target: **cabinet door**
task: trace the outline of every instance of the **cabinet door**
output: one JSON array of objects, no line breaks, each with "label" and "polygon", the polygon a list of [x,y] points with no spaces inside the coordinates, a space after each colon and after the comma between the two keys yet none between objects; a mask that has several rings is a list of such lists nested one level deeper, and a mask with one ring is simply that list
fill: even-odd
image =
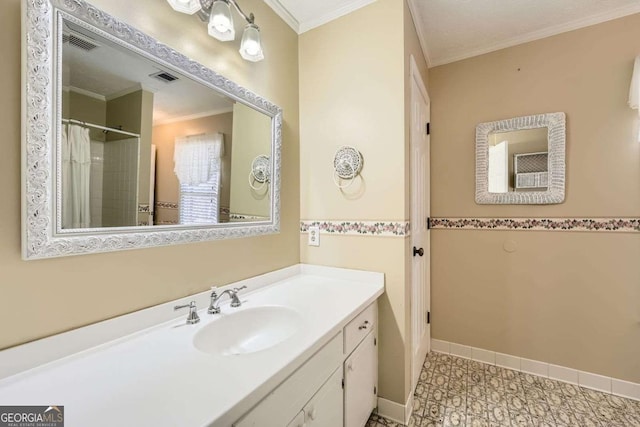
[{"label": "cabinet door", "polygon": [[364,427],[371,413],[376,406],[377,396],[377,376],[378,364],[377,345],[375,333],[371,332],[367,336],[354,351],[344,364],[345,387],[344,392],[344,408],[345,416],[344,427]]},{"label": "cabinet door", "polygon": [[304,408],[305,420],[305,427],[343,427],[343,398],[342,381],[343,375],[342,368],[339,368],[320,389],[307,404]]},{"label": "cabinet door", "polygon": [[304,411],[300,411],[297,415],[287,426],[288,427],[305,427],[305,416]]}]

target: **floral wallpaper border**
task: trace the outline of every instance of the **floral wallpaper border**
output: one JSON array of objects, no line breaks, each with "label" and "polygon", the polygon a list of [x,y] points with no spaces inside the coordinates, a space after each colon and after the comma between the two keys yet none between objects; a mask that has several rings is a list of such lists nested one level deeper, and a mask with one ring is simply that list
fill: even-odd
[{"label": "floral wallpaper border", "polygon": [[[616,232],[633,233],[640,232],[640,218],[431,218],[431,228],[435,230],[499,230],[532,231],[597,232]],[[410,236],[410,221],[357,221],[325,220],[307,220],[300,222],[300,233],[307,233],[310,226],[319,226],[321,233],[328,234],[374,236],[405,237]]]},{"label": "floral wallpaper border", "polygon": [[320,221],[300,221],[300,233],[307,233],[310,226],[318,226],[321,233],[331,234],[352,235],[380,236],[393,237],[406,237],[410,235],[410,225],[409,221],[331,221],[324,220]]},{"label": "floral wallpaper border", "polygon": [[178,203],[172,202],[157,201],[155,204],[155,208],[158,209],[178,209]]},{"label": "floral wallpaper border", "polygon": [[233,220],[268,220],[271,218],[267,216],[261,216],[244,214],[234,213],[229,213],[229,218]]},{"label": "floral wallpaper border", "polygon": [[431,229],[460,229],[483,230],[520,230],[547,231],[618,232],[640,232],[640,218],[431,218]]}]

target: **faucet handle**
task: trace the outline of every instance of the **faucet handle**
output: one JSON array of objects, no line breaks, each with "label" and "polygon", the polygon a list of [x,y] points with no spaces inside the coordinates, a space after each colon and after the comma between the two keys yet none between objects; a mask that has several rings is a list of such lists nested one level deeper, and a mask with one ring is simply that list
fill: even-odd
[{"label": "faucet handle", "polygon": [[179,305],[174,306],[174,311],[176,311],[185,308],[189,308],[189,313],[186,322],[188,324],[194,324],[199,323],[200,319],[197,313],[197,309],[196,302],[192,300],[189,304]]},{"label": "faucet handle", "polygon": [[234,308],[241,307],[242,303],[238,297],[237,294],[239,291],[247,288],[246,286],[242,286],[238,288],[234,288],[232,293],[230,294],[232,299],[230,306]]},{"label": "faucet handle", "polygon": [[192,308],[198,308],[196,307],[196,303],[195,301],[191,301],[189,304],[179,305],[174,306],[174,311],[176,311],[180,309],[187,308],[187,307],[191,309]]}]

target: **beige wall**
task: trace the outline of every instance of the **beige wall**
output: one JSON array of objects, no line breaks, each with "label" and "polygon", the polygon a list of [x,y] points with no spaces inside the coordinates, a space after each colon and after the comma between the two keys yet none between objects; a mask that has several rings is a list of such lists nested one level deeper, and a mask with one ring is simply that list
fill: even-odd
[{"label": "beige wall", "polygon": [[297,36],[263,1],[245,0],[242,5],[244,9],[255,13],[257,24],[261,27],[266,59],[256,64],[243,61],[237,52],[239,41],[220,43],[207,35],[206,28],[196,17],[173,12],[166,2],[143,0],[133,2],[122,0],[92,0],[93,4],[115,15],[255,92],[262,95],[283,108],[282,226],[280,234],[253,238],[212,242],[26,262],[20,259],[20,38],[20,0],[5,0],[0,3],[0,50],[4,56],[0,68],[4,77],[0,82],[0,128],[3,132],[3,154],[0,158],[0,178],[3,201],[0,205],[0,274],[0,349],[205,290],[213,284],[223,284],[283,267],[299,262],[299,169]]},{"label": "beige wall", "polygon": [[[153,110],[153,93],[143,90],[138,90],[107,101],[106,106],[106,126],[139,134],[138,144],[137,187],[137,197],[131,219],[125,223],[121,221],[111,222],[105,221],[105,225],[134,226],[141,222],[148,223],[149,213],[137,213],[137,204],[149,204],[152,132]],[[113,141],[131,138],[129,136],[115,132],[108,132],[106,141]],[[118,150],[126,150],[130,147],[119,147]],[[109,179],[105,179],[105,189],[109,183]],[[115,217],[120,216],[116,213]]]},{"label": "beige wall", "polygon": [[254,181],[253,185],[260,190],[253,190],[249,185],[249,175],[253,160],[259,155],[268,155],[271,159],[271,118],[241,103],[235,103],[233,113],[233,133],[237,148],[231,157],[230,201],[229,205],[231,213],[265,217],[270,218],[271,194],[268,183],[262,184]]},{"label": "beige wall", "polygon": [[63,108],[68,114],[63,114],[63,118],[72,119],[89,122],[95,124],[102,125],[106,125],[107,103],[103,100],[98,99],[73,91],[62,91],[67,96],[63,96]]},{"label": "beige wall", "polygon": [[[220,133],[224,134],[224,154],[222,158],[222,164],[220,206],[229,206],[231,161],[233,141],[232,133],[233,121],[233,112],[160,125],[153,127],[153,144],[157,147],[156,162],[156,201],[163,202],[179,203],[179,182],[174,171],[175,138],[191,135]],[[156,210],[155,221],[160,222],[178,221],[178,210],[161,208]]]},{"label": "beige wall", "polygon": [[[640,146],[633,136],[638,124],[637,115],[626,104],[633,59],[639,52],[640,13],[628,17],[432,69],[430,73],[433,130],[432,139],[432,215],[438,217],[612,217],[640,215]],[[435,230],[432,234],[432,287],[433,337],[638,382],[640,380],[640,234]],[[523,115],[560,111],[567,113],[567,174],[566,201],[560,205],[521,206],[478,205],[474,203],[474,142],[475,124]],[[503,250],[506,241],[518,248],[511,254]]]},{"label": "beige wall", "polygon": [[[405,149],[408,143],[405,132],[408,127],[405,86],[409,75],[409,55],[414,54],[425,79],[427,71],[406,4],[403,0],[381,0],[301,35],[299,44],[301,125],[301,218],[312,220],[371,220],[404,221],[408,216],[408,156]],[[379,397],[404,404],[410,392],[410,369],[408,301],[408,281],[406,266],[408,239],[396,238],[323,235],[320,247],[307,247],[306,234],[300,237],[301,258],[303,262],[385,272],[386,291],[379,301],[380,317],[380,338]],[[349,189],[341,191],[332,183],[333,155],[340,145],[353,145],[363,154],[364,165],[361,175]]]},{"label": "beige wall", "polygon": [[[72,91],[63,90],[63,95],[62,106],[63,110],[62,117],[66,119],[73,119],[99,125],[106,125],[106,110],[107,106],[105,101],[94,98]],[[92,140],[101,141],[105,141],[105,134],[100,130],[93,128],[89,128],[90,132],[90,136]]]}]

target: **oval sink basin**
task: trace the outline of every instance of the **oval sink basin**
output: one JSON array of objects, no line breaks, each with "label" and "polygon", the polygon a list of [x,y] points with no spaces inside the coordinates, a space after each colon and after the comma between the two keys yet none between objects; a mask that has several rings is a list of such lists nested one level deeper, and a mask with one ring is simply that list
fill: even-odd
[{"label": "oval sink basin", "polygon": [[194,340],[194,346],[199,350],[206,353],[217,355],[229,356],[246,354],[258,352],[272,347],[284,341],[290,337],[301,327],[302,317],[297,311],[286,307],[276,306],[266,306],[248,309],[225,315],[206,326],[196,333]]}]

